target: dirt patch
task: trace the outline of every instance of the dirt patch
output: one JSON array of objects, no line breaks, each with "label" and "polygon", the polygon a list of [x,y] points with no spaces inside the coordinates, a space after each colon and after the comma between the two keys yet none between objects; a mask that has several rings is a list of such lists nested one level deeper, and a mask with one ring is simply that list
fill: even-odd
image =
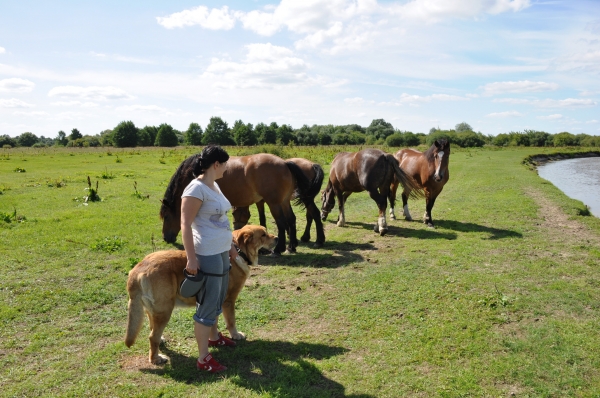
[{"label": "dirt patch", "polygon": [[133,356],[127,355],[122,358],[119,362],[120,367],[125,370],[130,371],[137,371],[149,369],[163,369],[164,365],[160,366],[151,364],[148,359],[148,355],[140,356]]},{"label": "dirt patch", "polygon": [[560,242],[568,244],[581,244],[585,242],[600,246],[600,238],[592,231],[588,227],[576,220],[572,219],[567,215],[556,205],[545,197],[541,192],[534,190],[530,190],[525,193],[536,201],[539,207],[538,214],[542,221],[538,226],[547,232],[549,239],[555,242]]}]

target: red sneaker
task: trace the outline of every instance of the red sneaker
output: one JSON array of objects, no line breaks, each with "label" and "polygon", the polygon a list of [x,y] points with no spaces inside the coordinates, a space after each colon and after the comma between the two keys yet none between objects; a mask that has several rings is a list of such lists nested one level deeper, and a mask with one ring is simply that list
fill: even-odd
[{"label": "red sneaker", "polygon": [[237,345],[236,342],[231,339],[224,336],[223,336],[221,332],[219,332],[219,339],[214,341],[210,340],[209,340],[208,344],[210,347],[219,346],[223,346],[234,347]]},{"label": "red sneaker", "polygon": [[205,370],[212,373],[218,373],[223,371],[228,368],[223,365],[219,364],[212,356],[211,354],[207,354],[203,359],[201,364],[200,360],[197,360],[197,370]]}]

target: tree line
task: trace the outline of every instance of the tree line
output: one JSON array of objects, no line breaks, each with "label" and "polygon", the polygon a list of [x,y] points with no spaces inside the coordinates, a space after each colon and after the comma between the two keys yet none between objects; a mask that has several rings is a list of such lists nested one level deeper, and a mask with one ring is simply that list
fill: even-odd
[{"label": "tree line", "polygon": [[171,147],[181,145],[190,145],[195,146],[215,143],[220,145],[249,146],[266,144],[315,146],[320,145],[386,145],[392,147],[408,147],[422,145],[431,145],[436,139],[446,138],[454,145],[462,147],[481,147],[485,145],[502,146],[529,146],[542,147],[577,146],[596,147],[600,146],[600,137],[583,134],[576,135],[566,132],[555,134],[533,130],[505,133],[494,136],[475,132],[467,122],[458,123],[454,129],[446,130],[431,128],[428,134],[399,130],[383,119],[374,119],[368,127],[363,127],[357,124],[341,125],[304,125],[297,130],[286,124],[278,125],[275,121],[269,124],[259,123],[255,126],[237,119],[231,127],[221,117],[212,117],[204,130],[198,123],[191,123],[186,131],[178,131],[168,124],[139,128],[131,121],[123,121],[114,128],[105,130],[95,135],[83,135],[75,127],[68,136],[62,129],[55,138],[39,137],[28,131],[14,138],[4,135],[0,135],[0,147],[45,147],[49,146],[88,147],[104,146],[125,147],[148,146]]}]

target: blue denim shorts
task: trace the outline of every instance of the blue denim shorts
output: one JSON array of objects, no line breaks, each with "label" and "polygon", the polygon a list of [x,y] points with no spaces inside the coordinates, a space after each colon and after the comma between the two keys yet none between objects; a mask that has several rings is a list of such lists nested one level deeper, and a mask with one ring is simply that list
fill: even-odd
[{"label": "blue denim shorts", "polygon": [[229,251],[224,252],[216,255],[204,256],[196,254],[201,272],[209,274],[224,275],[220,276],[206,276],[205,288],[200,291],[196,298],[196,312],[193,317],[196,322],[208,326],[214,325],[218,316],[222,313],[222,307],[227,291],[228,285],[230,264],[229,257]]}]

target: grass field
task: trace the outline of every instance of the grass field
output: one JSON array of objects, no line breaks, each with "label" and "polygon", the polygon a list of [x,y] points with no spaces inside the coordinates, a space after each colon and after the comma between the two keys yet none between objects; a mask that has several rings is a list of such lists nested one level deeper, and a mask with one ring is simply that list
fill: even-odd
[{"label": "grass field", "polygon": [[[422,222],[390,221],[390,233],[382,238],[372,231],[378,212],[366,193],[352,195],[347,202],[346,228],[336,228],[337,206],[325,224],[327,241],[323,250],[300,245],[297,253],[276,258],[261,257],[238,301],[238,328],[249,337],[235,349],[215,349],[215,356],[230,369],[220,376],[198,373],[195,368],[197,352],[192,330],[192,309],[176,310],[167,328],[162,352],[170,357],[169,364],[159,367],[148,364],[148,323],[130,350],[123,343],[127,312],[126,277],[133,265],[150,252],[173,247],[162,242],[158,210],[167,182],[181,160],[199,148],[155,149],[50,149],[2,150],[0,158],[0,396],[146,396],[387,397],[478,396],[584,397],[600,395],[600,220],[588,215],[582,203],[570,199],[521,162],[526,156],[549,151],[541,148],[453,150],[450,160],[450,180],[432,210],[436,229],[428,229]],[[271,148],[284,157],[301,156],[320,162],[326,170],[335,152],[357,148]],[[88,175],[102,201],[85,202]],[[424,213],[424,200],[408,203],[414,218]],[[298,231],[304,228],[304,211],[297,209]],[[253,148],[231,148],[230,154],[251,153]],[[259,222],[254,207],[251,222]],[[274,233],[276,225],[269,219],[269,229]]]}]

